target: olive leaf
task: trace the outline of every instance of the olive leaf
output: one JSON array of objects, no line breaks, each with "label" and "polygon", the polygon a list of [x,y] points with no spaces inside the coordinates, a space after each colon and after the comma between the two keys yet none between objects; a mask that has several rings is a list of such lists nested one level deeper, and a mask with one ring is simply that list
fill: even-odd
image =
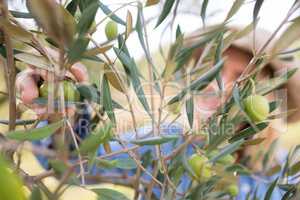
[{"label": "olive leaf", "polygon": [[165,5],[164,3],[163,9],[159,17],[155,27],[157,27],[163,22],[170,12],[175,2],[175,0],[166,0]]},{"label": "olive leaf", "polygon": [[89,49],[88,49],[82,54],[85,56],[95,56],[99,54],[102,54],[110,50],[113,46],[114,45],[108,45],[106,46],[100,47],[96,47]]},{"label": "olive leaf", "polygon": [[148,137],[143,139],[139,139],[130,141],[130,143],[131,143],[142,146],[149,145],[156,145],[163,144],[168,142],[173,141],[179,138],[179,135],[160,135],[162,136],[158,136]]},{"label": "olive leaf", "polygon": [[98,199],[105,200],[129,200],[124,194],[118,191],[110,189],[104,188],[101,188],[97,189],[92,189],[92,191],[96,193],[98,195]]},{"label": "olive leaf", "polygon": [[189,124],[191,129],[193,128],[194,114],[194,104],[193,97],[190,97],[186,102],[186,111],[188,119]]},{"label": "olive leaf", "polygon": [[96,150],[100,144],[102,144],[108,142],[112,137],[112,125],[110,124],[106,124],[108,125],[105,125],[101,128],[93,132],[85,139],[81,143],[79,148],[80,152],[85,153],[92,152]]},{"label": "olive leaf", "polygon": [[243,140],[237,140],[239,141],[235,141],[235,142],[228,145],[221,150],[220,151],[219,153],[211,158],[210,157],[210,162],[214,163],[224,156],[232,153],[239,149],[244,142]]},{"label": "olive leaf", "polygon": [[256,23],[256,22],[259,12],[264,1],[265,0],[256,0],[254,7],[253,14],[253,21],[255,25]]},{"label": "olive leaf", "polygon": [[204,24],[205,24],[204,21],[205,23],[206,13],[206,12],[209,0],[203,0],[201,10],[201,15],[200,13],[203,23]]},{"label": "olive leaf", "polygon": [[252,128],[254,127],[249,127],[245,129],[244,129],[237,133],[232,137],[229,140],[230,143],[243,139],[245,139],[254,135],[258,133],[258,131],[261,131],[268,127],[269,124],[264,122],[258,124],[256,124],[256,127],[257,129]]},{"label": "olive leaf", "polygon": [[42,193],[40,189],[38,187],[34,187],[32,191],[30,196],[30,200],[42,200],[43,198],[42,197]]},{"label": "olive leaf", "polygon": [[19,54],[15,54],[15,58],[23,62],[28,64],[42,69],[49,70],[51,69],[51,65],[50,63],[45,57],[32,54],[28,53],[17,53]]},{"label": "olive leaf", "polygon": [[99,4],[99,6],[102,11],[110,18],[114,21],[122,25],[126,26],[126,22],[125,22],[114,13],[105,5],[100,1],[98,2]]},{"label": "olive leaf", "polygon": [[62,6],[54,1],[27,0],[26,3],[28,10],[40,27],[42,27],[49,37],[53,39],[57,44],[62,42],[67,45],[68,45],[72,42],[75,31],[75,21],[72,15]]},{"label": "olive leaf", "polygon": [[121,76],[121,73],[119,73],[116,71],[111,70],[109,66],[106,64],[104,64],[104,66],[105,74],[108,80],[113,87],[119,91],[124,93],[127,88],[127,84],[122,84],[126,81],[122,81],[122,79],[125,77]]},{"label": "olive leaf", "polygon": [[94,2],[84,9],[82,13],[76,28],[79,35],[83,35],[89,31],[91,26],[94,21],[95,17],[99,7],[97,2]]},{"label": "olive leaf", "polygon": [[77,10],[78,4],[78,0],[73,0],[71,1],[70,1],[66,7],[66,11],[67,9],[71,15],[72,14],[74,16]]},{"label": "olive leaf", "polygon": [[17,18],[30,19],[34,17],[29,13],[12,10],[9,10],[9,11],[13,16],[13,17]]},{"label": "olive leaf", "polygon": [[225,21],[229,20],[230,18],[234,16],[239,9],[240,9],[243,4],[244,4],[245,0],[235,0],[231,8],[228,13],[226,19],[225,17]]},{"label": "olive leaf", "polygon": [[114,49],[115,53],[123,65],[125,65],[130,72],[131,81],[134,89],[139,100],[149,115],[151,115],[150,112],[150,108],[148,104],[147,99],[144,92],[143,88],[140,86],[142,86],[141,82],[139,78],[139,72],[135,62],[133,58],[128,57],[128,55],[119,49],[114,47]]},{"label": "olive leaf", "polygon": [[220,61],[205,73],[199,77],[199,78],[194,81],[188,86],[181,91],[181,92],[171,99],[168,103],[168,105],[170,105],[181,100],[189,91],[200,90],[204,89],[216,76],[220,71],[223,65],[224,60],[220,60]]},{"label": "olive leaf", "polygon": [[298,39],[299,37],[300,31],[299,26],[300,28],[300,17],[298,18],[297,18],[293,21],[292,21],[290,26],[289,26],[275,43],[272,49],[272,54],[274,55],[278,53],[279,53],[287,48],[292,45],[292,43]]},{"label": "olive leaf", "polygon": [[65,121],[63,120],[51,124],[40,128],[35,128],[27,130],[20,130],[12,131],[7,133],[7,137],[11,139],[22,141],[29,141],[40,140],[48,137],[55,133],[58,129],[64,125]]},{"label": "olive leaf", "polygon": [[293,68],[286,71],[286,72],[281,75],[277,77],[266,80],[260,81],[256,84],[256,90],[257,94],[265,95],[276,89],[284,84],[295,74],[298,69],[297,68]]},{"label": "olive leaf", "polygon": [[109,118],[113,124],[116,124],[116,120],[114,112],[112,103],[112,99],[110,90],[108,81],[106,77],[106,75],[103,76],[102,85],[102,90],[101,88],[102,93],[101,97],[102,101],[101,101],[106,112]]},{"label": "olive leaf", "polygon": [[32,39],[33,35],[29,32],[21,27],[13,24],[6,20],[2,18],[0,20],[0,28],[4,29],[7,33],[8,34],[13,38],[20,41],[24,42],[28,42],[28,43],[32,41]]},{"label": "olive leaf", "polygon": [[276,186],[279,179],[278,178],[274,180],[270,185],[264,197],[264,200],[270,200],[272,196],[274,190]]},{"label": "olive leaf", "polygon": [[133,27],[132,22],[133,24],[132,19],[132,15],[130,11],[127,11],[126,24],[126,30],[125,39],[127,39],[132,31]]},{"label": "olive leaf", "polygon": [[83,56],[86,51],[86,47],[87,48],[90,41],[89,39],[83,36],[81,38],[81,36],[77,38],[71,45],[68,52],[67,51],[68,55],[69,63],[74,63],[80,60]]},{"label": "olive leaf", "polygon": [[211,31],[204,33],[203,34],[201,38],[197,41],[193,43],[194,44],[190,46],[182,49],[177,53],[176,58],[177,65],[175,71],[177,71],[183,67],[183,65],[187,63],[187,62],[191,57],[194,51],[199,48],[203,46],[212,40],[220,34],[218,33],[224,30],[224,26],[222,24],[221,26],[211,30]]}]

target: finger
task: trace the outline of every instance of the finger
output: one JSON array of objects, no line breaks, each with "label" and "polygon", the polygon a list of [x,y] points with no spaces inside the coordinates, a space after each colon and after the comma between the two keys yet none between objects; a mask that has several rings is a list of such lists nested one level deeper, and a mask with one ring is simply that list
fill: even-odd
[{"label": "finger", "polygon": [[[45,81],[50,81],[54,78],[53,75],[54,74],[52,72],[46,71],[48,70],[38,68],[31,66],[30,66],[32,70],[33,75],[39,76]],[[52,73],[53,74],[49,74],[51,73]],[[51,75],[52,75],[53,76],[49,76]]]},{"label": "finger", "polygon": [[35,98],[36,98],[40,95],[39,94],[38,88],[33,76],[33,71],[29,69],[18,74],[16,81],[17,90],[20,92],[20,97],[22,101],[26,104],[31,104]]},{"label": "finger", "polygon": [[86,68],[83,64],[78,62],[71,66],[70,71],[74,76],[78,82],[83,83],[83,82],[87,82],[89,78],[88,77],[88,73]]}]

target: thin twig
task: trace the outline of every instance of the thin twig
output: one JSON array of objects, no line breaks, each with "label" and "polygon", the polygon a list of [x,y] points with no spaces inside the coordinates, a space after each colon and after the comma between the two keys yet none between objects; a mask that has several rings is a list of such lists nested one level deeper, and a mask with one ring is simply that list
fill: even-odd
[{"label": "thin twig", "polygon": [[85,178],[84,174],[85,174],[82,158],[79,148],[79,146],[75,136],[77,134],[74,131],[72,126],[70,122],[68,121],[70,120],[66,120],[66,122],[68,126],[71,133],[72,138],[76,149],[77,150],[79,162],[80,170],[81,181],[82,185],[85,185]]}]

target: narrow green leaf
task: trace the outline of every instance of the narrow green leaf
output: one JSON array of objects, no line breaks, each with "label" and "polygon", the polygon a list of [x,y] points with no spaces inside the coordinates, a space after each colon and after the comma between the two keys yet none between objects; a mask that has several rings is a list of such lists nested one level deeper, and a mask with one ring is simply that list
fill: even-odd
[{"label": "narrow green leaf", "polygon": [[202,17],[203,24],[205,24],[206,12],[209,0],[203,0],[202,6],[201,9],[201,19]]},{"label": "narrow green leaf", "polygon": [[270,169],[266,172],[266,176],[270,177],[274,175],[279,173],[281,170],[281,166],[280,165],[276,165]]},{"label": "narrow green leaf", "polygon": [[82,84],[78,84],[77,86],[76,84],[76,87],[82,97],[84,97],[86,100],[98,103],[99,105],[100,103],[100,94],[98,90],[95,86],[91,85]]},{"label": "narrow green leaf", "polygon": [[242,140],[238,140],[240,141],[237,141],[228,145],[224,148],[216,155],[211,158],[210,161],[211,162],[215,163],[217,161],[221,158],[226,155],[231,154],[240,148],[240,146],[245,142]]},{"label": "narrow green leaf", "polygon": [[295,187],[291,187],[283,196],[281,200],[291,200],[296,199],[294,197],[296,196],[297,192],[297,188]]},{"label": "narrow green leaf", "polygon": [[99,5],[101,10],[114,21],[125,26],[126,26],[126,22],[124,21],[115,14],[105,5],[100,1],[99,0]]},{"label": "narrow green leaf", "polygon": [[[234,136],[229,139],[229,142],[232,143],[239,140],[244,139],[248,137],[252,136],[258,133],[254,128],[250,126],[250,127],[247,128],[242,130],[234,135]],[[264,122],[257,124],[256,125],[256,126],[259,132],[260,131],[261,131],[267,127],[268,127],[269,124]]]},{"label": "narrow green leaf", "polygon": [[131,158],[120,158],[116,160],[115,161],[115,166],[120,169],[130,170],[138,168],[137,167],[136,162]]},{"label": "narrow green leaf", "polygon": [[299,17],[292,21],[290,26],[289,26],[275,43],[272,49],[272,53],[275,54],[277,54],[284,50],[290,46],[298,39],[299,39],[300,31],[299,26],[300,28],[300,17]]},{"label": "narrow green leaf", "polygon": [[74,41],[72,45],[70,47],[68,53],[68,58],[70,63],[74,63],[80,60],[84,54],[85,51],[88,46],[89,42],[89,39],[85,37],[79,37],[78,39]]},{"label": "narrow green leaf", "polygon": [[212,67],[211,69],[194,81],[188,86],[182,90],[179,94],[172,98],[168,103],[168,105],[170,105],[181,100],[187,93],[187,92],[195,90],[201,90],[205,88],[216,76],[220,71],[223,65],[223,60],[220,60],[217,64]]},{"label": "narrow green leaf", "polygon": [[297,68],[293,68],[291,69],[290,69],[285,73],[277,77],[270,79],[258,82],[256,87],[256,91],[258,94],[265,95],[276,89],[286,83],[289,79],[291,77],[295,74],[298,69]]},{"label": "narrow green leaf", "polygon": [[106,75],[103,76],[102,85],[102,97],[101,95],[103,106],[109,118],[112,122],[114,124],[116,124],[116,120],[115,115],[113,110],[112,99],[110,90],[108,81],[106,77]]},{"label": "narrow green leaf", "polygon": [[170,12],[175,2],[175,0],[166,0],[165,5],[164,3],[163,9],[161,13],[157,22],[156,27],[157,27],[163,22]]},{"label": "narrow green leaf", "polygon": [[51,65],[47,59],[45,57],[32,54],[28,53],[17,53],[16,55],[15,53],[15,58],[27,64],[32,65],[39,68],[46,70],[47,70],[51,69]]},{"label": "narrow green leaf", "polygon": [[71,14],[74,16],[76,12],[78,5],[78,0],[72,0],[66,7],[66,8],[69,12]]},{"label": "narrow green leaf", "polygon": [[127,66],[127,68],[130,72],[130,76],[133,87],[139,100],[145,109],[148,113],[150,116],[150,108],[148,104],[147,99],[145,96],[143,88],[140,86],[142,85],[140,80],[139,77],[139,72],[135,62],[133,58],[128,57],[128,55],[119,49],[118,49],[114,47],[114,49],[115,53],[123,65]]},{"label": "narrow green leaf", "polygon": [[276,180],[272,182],[272,183],[269,187],[265,195],[264,200],[270,200],[272,196],[274,190],[277,184],[278,180],[278,177]]},{"label": "narrow green leaf", "polygon": [[80,152],[85,153],[91,152],[96,150],[100,144],[102,144],[110,140],[112,136],[112,125],[110,124],[108,124],[98,130],[97,130],[92,133],[84,140],[82,142],[79,149],[80,149]]},{"label": "narrow green leaf", "polygon": [[267,164],[268,164],[270,160],[272,155],[274,155],[274,153],[276,149],[278,142],[278,138],[273,141],[272,142],[268,149],[268,150],[263,157],[263,159],[262,163],[263,169],[266,169],[267,168]]},{"label": "narrow green leaf", "polygon": [[178,53],[176,56],[176,60],[177,64],[175,72],[176,71],[178,71],[183,65],[187,63],[191,57],[194,51],[199,48],[203,46],[212,40],[219,35],[219,31],[223,31],[224,29],[224,27],[222,26],[223,28],[218,29],[218,31],[215,31],[210,32],[206,34],[198,41],[194,43],[193,44],[192,46],[184,48],[178,52]]},{"label": "narrow green leaf", "polygon": [[157,145],[165,143],[172,141],[173,141],[179,138],[179,136],[177,135],[163,135],[159,136],[156,136],[150,137],[143,139],[132,140],[130,143],[131,143],[142,146],[149,145]]},{"label": "narrow green leaf", "polygon": [[98,2],[98,0],[78,0],[78,5],[81,12],[89,6],[89,5],[93,3]]},{"label": "narrow green leaf", "polygon": [[254,7],[253,14],[253,21],[255,25],[256,23],[256,22],[259,12],[264,1],[265,0],[256,0]]},{"label": "narrow green leaf", "polygon": [[[215,64],[216,64],[222,59],[222,55],[224,46],[223,39],[224,32],[221,32],[218,37],[217,40],[217,45],[215,55]],[[221,91],[224,91],[224,84],[222,79],[221,72],[219,72],[216,77],[217,82],[218,86]]]},{"label": "narrow green leaf", "polygon": [[150,54],[151,53],[147,51],[149,50],[147,50],[145,41],[143,31],[144,24],[143,23],[143,8],[141,4],[139,4],[138,9],[137,19],[136,26],[136,32],[137,32],[140,43],[145,53],[147,60],[150,64],[151,61]]},{"label": "narrow green leaf", "polygon": [[101,188],[97,189],[92,189],[92,191],[96,193],[98,195],[98,199],[101,200],[129,200],[124,194],[119,192],[115,190],[104,188]]},{"label": "narrow green leaf", "polygon": [[68,170],[68,166],[61,160],[56,159],[54,160],[49,160],[49,165],[54,171],[57,175],[62,175]]},{"label": "narrow green leaf", "polygon": [[84,9],[82,13],[78,23],[77,26],[77,32],[80,34],[78,35],[83,35],[88,32],[91,26],[94,21],[98,8],[98,3],[96,2],[91,4],[86,8]]},{"label": "narrow green leaf", "polygon": [[32,191],[30,196],[30,200],[42,200],[43,198],[42,199],[42,194],[39,188],[38,187],[34,187]]},{"label": "narrow green leaf", "polygon": [[282,103],[279,101],[273,101],[269,103],[270,113],[277,109],[280,105]]},{"label": "narrow green leaf", "polygon": [[229,172],[236,173],[240,175],[249,175],[247,176],[251,175],[251,171],[242,165],[240,164],[233,164],[235,165],[231,165],[225,168],[226,171]]},{"label": "narrow green leaf", "polygon": [[228,13],[226,18],[225,21],[229,20],[230,18],[236,14],[243,4],[244,4],[245,0],[235,0],[235,1],[232,6]]},{"label": "narrow green leaf", "polygon": [[96,158],[95,163],[97,166],[97,167],[101,168],[112,169],[116,167],[116,161],[118,160],[111,160],[101,159],[97,159]]},{"label": "narrow green leaf", "polygon": [[22,12],[18,11],[10,10],[10,13],[16,18],[30,19],[34,17],[29,13]]},{"label": "narrow green leaf", "polygon": [[288,169],[289,175],[290,176],[292,176],[298,174],[300,170],[300,161],[297,162],[291,166],[289,170]]},{"label": "narrow green leaf", "polygon": [[29,141],[40,140],[44,138],[48,137],[55,133],[60,127],[62,127],[65,122],[63,120],[57,122],[46,126],[41,128],[36,128],[28,130],[18,130],[6,133],[8,138],[20,141]]},{"label": "narrow green leaf", "polygon": [[[19,125],[21,126],[33,124],[38,121],[36,119],[28,120],[16,119],[15,123],[18,127]],[[10,123],[9,120],[0,120],[0,124],[10,125],[8,124]]]},{"label": "narrow green leaf", "polygon": [[194,104],[193,97],[192,97],[186,101],[186,111],[189,123],[191,129],[193,128],[194,114]]}]

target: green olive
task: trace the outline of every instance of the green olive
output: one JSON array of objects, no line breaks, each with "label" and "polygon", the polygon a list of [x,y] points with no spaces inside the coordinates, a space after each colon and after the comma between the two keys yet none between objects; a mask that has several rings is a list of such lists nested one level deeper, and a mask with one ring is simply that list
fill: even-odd
[{"label": "green olive", "polygon": [[206,180],[213,176],[212,167],[208,162],[208,159],[204,156],[196,154],[194,154],[189,158],[188,162],[190,166],[194,173],[195,173],[196,177],[193,178],[196,178],[198,180]]},{"label": "green olive", "polygon": [[[218,160],[217,159],[217,163],[225,165],[231,165],[235,162],[235,158],[232,155],[228,154],[222,157]],[[212,158],[219,154],[219,151],[218,150],[214,150],[210,152],[209,152],[207,156],[209,157],[207,158]]]},{"label": "green olive", "polygon": [[[75,86],[72,82],[65,80],[63,81],[64,97],[65,101],[79,101],[80,97],[80,95]],[[52,88],[51,88],[53,84],[50,84],[45,82],[40,86],[39,91],[40,97],[47,98],[48,98],[49,93],[49,89],[52,90]],[[57,99],[57,97],[56,95],[54,99]]]},{"label": "green olive", "polygon": [[7,161],[0,155],[0,185],[1,183],[0,190],[0,199],[3,200],[23,200],[27,199],[24,193],[22,181],[20,179],[13,171],[10,167]]},{"label": "green olive", "polygon": [[118,27],[117,23],[113,21],[110,21],[106,24],[105,29],[105,33],[108,40],[112,40],[116,38],[118,35]]},{"label": "green olive", "polygon": [[269,104],[269,103],[266,97],[259,95],[252,95],[248,97],[242,102],[244,102],[245,110],[249,117],[255,122],[260,122],[264,120],[268,117],[270,111]]},{"label": "green olive", "polygon": [[234,197],[238,195],[239,191],[239,189],[237,185],[235,184],[230,184],[226,189],[227,193],[231,196]]}]

